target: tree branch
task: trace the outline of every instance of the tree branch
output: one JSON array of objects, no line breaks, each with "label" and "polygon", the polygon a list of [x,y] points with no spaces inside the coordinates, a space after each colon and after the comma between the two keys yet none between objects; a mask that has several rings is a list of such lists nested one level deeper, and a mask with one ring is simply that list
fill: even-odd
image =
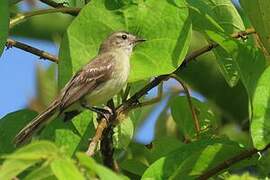
[{"label": "tree branch", "polygon": [[[218,46],[220,46],[216,43],[210,43],[210,44],[204,47],[194,51],[187,56],[186,57],[181,65],[173,72],[172,73],[158,76],[137,92],[127,100],[120,105],[116,108],[116,117],[109,123],[117,124],[121,122],[121,120],[125,118],[129,111],[133,109],[137,106],[139,102],[138,100],[152,89],[159,85],[160,83],[169,79],[172,74],[176,74],[180,73],[183,68],[190,62],[196,58],[210,51]],[[99,141],[101,140],[102,136],[102,132],[109,126],[107,122],[104,118],[102,118],[96,130],[96,133],[92,141],[90,142],[89,147],[86,153],[90,156],[92,156],[93,155]],[[248,28],[245,32],[241,32],[235,33],[230,36],[233,38],[237,38],[242,37],[245,35],[253,34],[257,32],[252,28]]]},{"label": "tree branch", "polygon": [[47,59],[53,62],[58,63],[58,57],[55,56],[50,54],[49,53],[44,51],[28,45],[11,39],[7,39],[7,40],[6,44],[7,48],[15,47],[25,51],[33,54],[38,56],[42,59]]},{"label": "tree branch", "polygon": [[41,2],[48,5],[49,6],[56,8],[61,8],[65,7],[64,4],[66,3],[58,3],[52,0],[40,0]]},{"label": "tree branch", "polygon": [[109,168],[115,171],[115,172],[119,172],[119,168],[116,161],[113,156],[114,156],[113,136],[113,129],[114,127],[111,123],[108,128],[105,129],[103,133],[103,137],[101,141],[101,152],[103,159],[103,164]]},{"label": "tree branch", "polygon": [[[52,0],[39,0],[45,4],[47,4],[47,5],[58,9],[59,8],[64,8],[65,6],[63,5],[68,4],[67,2],[59,3],[56,2]],[[77,16],[79,12],[65,12],[73,16]]]},{"label": "tree branch", "polygon": [[20,14],[19,14],[14,18],[10,20],[10,23],[9,28],[13,28],[13,27],[21,22],[26,19],[34,16],[46,14],[55,13],[60,13],[58,12],[65,13],[69,13],[76,14],[76,15],[80,12],[81,8],[75,8],[65,7],[61,7],[63,8],[49,9],[44,9],[28,12]]},{"label": "tree branch", "polygon": [[240,161],[250,157],[257,153],[262,152],[270,148],[270,144],[269,144],[262,150],[258,150],[254,148],[249,150],[246,150],[239,154],[231,158],[226,160],[223,162],[219,164],[215,167],[205,172],[197,178],[200,180],[204,180],[208,179],[213,176],[224,170],[228,168],[232,165]]}]

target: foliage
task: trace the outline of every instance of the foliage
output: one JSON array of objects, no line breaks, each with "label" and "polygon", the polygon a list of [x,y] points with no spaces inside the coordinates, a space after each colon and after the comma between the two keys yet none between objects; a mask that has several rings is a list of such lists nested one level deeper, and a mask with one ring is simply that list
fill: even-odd
[{"label": "foliage", "polygon": [[[15,1],[1,0],[0,5],[0,56],[5,46],[8,34],[40,39],[54,40],[60,43],[58,66],[52,65],[47,70],[37,69],[37,97],[29,102],[28,108],[8,114],[0,120],[0,179],[102,179],[195,179],[214,170],[213,178],[228,179],[243,179],[268,178],[270,173],[269,152],[262,152],[260,159],[256,152],[270,147],[270,83],[270,71],[268,64],[270,50],[269,1],[257,0],[252,1],[240,0],[240,7],[227,0],[93,0],[89,1],[75,0],[54,0],[60,13],[65,8],[72,10],[82,8],[79,14],[44,14],[25,19],[10,29],[9,20],[24,15]],[[99,144],[94,157],[88,157],[85,153],[98,125],[96,114],[86,111],[75,117],[72,121],[64,122],[60,116],[36,134],[29,143],[18,148],[13,145],[13,138],[20,130],[40,112],[46,108],[72,75],[91,59],[97,55],[100,44],[108,34],[118,30],[129,31],[148,40],[136,48],[131,57],[131,72],[129,80],[130,91],[127,97],[130,97],[158,76],[173,72],[191,91],[192,98],[176,83],[167,83],[162,99],[159,104],[134,109],[117,124],[113,125],[111,141],[113,145],[113,157],[121,173],[115,173],[106,166],[103,145]],[[158,112],[154,141],[146,145],[137,142],[134,137],[144,122]],[[197,61],[183,62],[188,53],[194,55],[200,47],[208,50],[196,55]],[[123,102],[123,93],[113,98],[117,107]],[[196,133],[194,116],[199,119],[200,133]],[[139,100],[141,102],[149,100],[152,96],[146,96]],[[223,168],[217,170],[220,164]]]}]

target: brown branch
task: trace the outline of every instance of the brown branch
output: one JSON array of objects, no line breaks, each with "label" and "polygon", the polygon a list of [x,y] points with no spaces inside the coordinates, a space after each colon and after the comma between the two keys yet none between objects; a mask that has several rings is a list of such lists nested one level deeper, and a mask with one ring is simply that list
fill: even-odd
[{"label": "brown branch", "polygon": [[[103,133],[103,137],[101,141],[101,152],[103,159],[103,164],[109,168],[117,172],[119,172],[119,167],[116,161],[113,156],[114,155],[113,136],[113,130],[114,126],[113,124],[109,122],[109,127],[105,129]],[[113,112],[113,116],[110,116],[110,117],[109,121],[111,121],[115,119],[115,106],[113,100],[114,99],[112,99],[108,101],[107,105],[111,110]]]},{"label": "brown branch", "polygon": [[16,41],[11,39],[7,39],[7,40],[6,44],[7,48],[15,47],[17,48],[25,51],[38,56],[42,59],[47,59],[53,62],[58,63],[58,57],[55,56],[49,53],[44,51],[28,45],[21,42]]},{"label": "brown branch", "polygon": [[269,144],[262,150],[258,150],[254,148],[249,150],[246,150],[235,156],[231,158],[226,160],[223,162],[219,164],[215,167],[205,172],[197,178],[200,180],[204,180],[208,179],[213,176],[228,168],[234,164],[240,161],[250,157],[256,154],[257,153],[262,152],[270,148],[270,144]]},{"label": "brown branch", "polygon": [[[181,65],[173,72],[169,74],[162,75],[158,76],[137,92],[126,101],[124,102],[116,108],[116,116],[113,121],[109,122],[115,124],[120,123],[122,119],[124,119],[126,114],[137,106],[139,102],[138,100],[152,89],[159,85],[160,83],[169,79],[171,75],[172,74],[178,74],[186,65],[187,64],[196,58],[210,51],[214,48],[218,46],[220,46],[216,43],[212,43],[204,47],[194,51],[187,56],[186,57]],[[96,133],[93,139],[89,145],[87,152],[88,155],[91,156],[93,155],[99,141],[101,140],[103,131],[109,126],[107,122],[104,118],[102,118],[96,130]],[[256,33],[254,29],[250,28],[251,29],[248,29],[244,32],[240,32],[232,34],[231,37],[236,38],[242,37],[243,35],[247,35]]]},{"label": "brown branch", "polygon": [[58,3],[52,0],[40,0],[41,2],[46,4],[52,7],[57,8],[65,7],[64,4],[66,3],[62,2],[64,3]]},{"label": "brown branch", "polygon": [[103,137],[101,141],[101,152],[103,160],[103,164],[109,168],[117,172],[119,172],[119,168],[117,163],[113,156],[114,152],[113,139],[113,129],[114,127],[111,123],[108,128],[105,129],[103,133]]},{"label": "brown branch", "polygon": [[89,156],[93,156],[94,154],[96,149],[99,142],[102,138],[103,131],[108,127],[107,119],[103,118],[99,121],[97,128],[96,127],[96,132],[94,136],[91,140],[87,151],[86,152],[87,155]]},{"label": "brown branch", "polygon": [[[58,3],[52,0],[40,0],[41,2],[48,5],[49,6],[56,8],[62,8],[67,7],[63,5],[68,4],[68,2]],[[64,12],[71,15],[76,16],[78,15],[79,11],[76,11],[72,12]]]}]

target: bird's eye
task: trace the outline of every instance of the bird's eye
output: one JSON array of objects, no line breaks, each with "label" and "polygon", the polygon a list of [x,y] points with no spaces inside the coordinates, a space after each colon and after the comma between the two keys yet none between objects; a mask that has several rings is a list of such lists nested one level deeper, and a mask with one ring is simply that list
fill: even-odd
[{"label": "bird's eye", "polygon": [[127,39],[127,35],[123,34],[125,35],[122,35],[122,39],[124,40]]}]

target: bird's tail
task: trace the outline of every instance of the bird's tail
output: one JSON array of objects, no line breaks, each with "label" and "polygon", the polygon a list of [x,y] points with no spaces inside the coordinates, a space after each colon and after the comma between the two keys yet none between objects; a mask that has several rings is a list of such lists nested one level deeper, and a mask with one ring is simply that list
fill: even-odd
[{"label": "bird's tail", "polygon": [[28,139],[38,130],[45,124],[51,120],[56,116],[59,114],[59,103],[56,101],[54,101],[45,111],[41,113],[36,117],[19,132],[14,139],[14,143],[17,145],[24,143],[27,139]]}]

